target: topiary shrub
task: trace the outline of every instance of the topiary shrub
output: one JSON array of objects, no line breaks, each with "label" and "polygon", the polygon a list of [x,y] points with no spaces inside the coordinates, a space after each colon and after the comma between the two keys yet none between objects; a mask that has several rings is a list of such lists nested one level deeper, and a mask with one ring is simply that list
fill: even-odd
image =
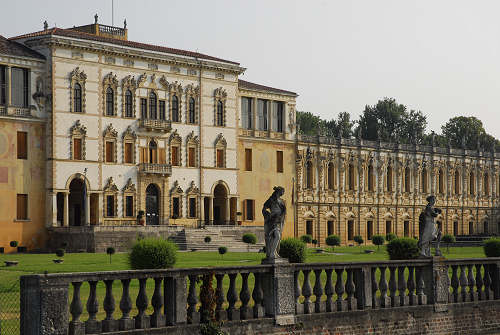
[{"label": "topiary shrub", "polygon": [[302,242],[307,244],[308,243],[312,243],[312,236],[307,234],[306,235],[302,235],[300,238],[300,239]]},{"label": "topiary shrub", "polygon": [[177,259],[177,245],[174,243],[165,239],[159,238],[144,238],[135,242],[128,257],[129,263],[132,269],[160,269],[173,267]]},{"label": "topiary shrub", "polygon": [[13,240],[15,241],[10,241],[10,247],[16,248],[18,245],[18,241]]},{"label": "topiary shrub", "polygon": [[112,255],[115,254],[115,248],[113,247],[109,247],[106,249],[106,253],[109,255],[110,259],[110,263],[112,263]]},{"label": "topiary shrub", "polygon": [[498,238],[490,238],[484,242],[483,248],[486,256],[489,257],[500,257],[500,239]]},{"label": "topiary shrub", "polygon": [[387,234],[385,238],[386,240],[386,241],[390,242],[392,240],[397,238],[397,235],[393,234],[394,233],[390,233],[388,234]]},{"label": "topiary shrub", "polygon": [[211,241],[211,237],[210,236],[206,236],[204,239],[205,244],[206,243],[210,243]]},{"label": "topiary shrub", "polygon": [[447,247],[447,251],[449,254],[449,246],[450,244],[455,242],[456,240],[455,236],[454,235],[446,234],[442,236],[441,240],[444,244],[445,242]]},{"label": "topiary shrub", "polygon": [[226,249],[228,248],[224,246],[220,246],[218,249],[218,252],[221,256],[223,259],[223,255],[226,254],[228,249]]},{"label": "topiary shrub", "polygon": [[316,246],[318,244],[318,240],[316,239],[312,239],[311,243]]},{"label": "topiary shrub", "polygon": [[256,244],[257,242],[257,238],[255,234],[251,233],[245,233],[242,237],[242,241],[247,244],[247,251],[249,251],[250,244]]},{"label": "topiary shrub", "polygon": [[327,245],[332,247],[332,249],[333,251],[335,246],[340,246],[341,240],[339,236],[337,235],[329,235],[325,240],[325,242]]},{"label": "topiary shrub", "polygon": [[415,259],[419,257],[419,253],[418,242],[412,238],[395,238],[388,243],[387,247],[387,251],[391,260],[406,260]]},{"label": "topiary shrub", "polygon": [[358,235],[357,235],[353,237],[353,239],[358,245],[359,246],[364,243],[364,240],[362,236]]},{"label": "topiary shrub", "polygon": [[65,253],[65,250],[61,248],[57,248],[55,253],[57,257],[61,258],[64,257]]},{"label": "topiary shrub", "polygon": [[306,244],[301,240],[294,238],[287,238],[280,241],[279,255],[284,258],[286,258],[292,263],[304,263],[306,258]]},{"label": "topiary shrub", "polygon": [[375,245],[377,245],[377,250],[379,250],[380,246],[384,244],[385,240],[384,236],[380,235],[373,235],[372,238],[372,243]]}]

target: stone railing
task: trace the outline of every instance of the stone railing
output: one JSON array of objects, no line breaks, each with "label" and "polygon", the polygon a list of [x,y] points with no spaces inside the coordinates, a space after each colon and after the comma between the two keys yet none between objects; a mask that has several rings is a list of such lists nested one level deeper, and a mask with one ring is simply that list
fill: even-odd
[{"label": "stone railing", "polygon": [[[161,333],[153,329],[165,327],[188,327],[206,322],[208,306],[213,305],[216,320],[232,322],[242,320],[261,319],[264,323],[273,319],[278,326],[300,323],[308,314],[362,311],[369,313],[379,309],[422,308],[426,311],[443,312],[453,308],[454,303],[490,304],[494,300],[500,300],[500,258],[453,260],[433,258],[409,261],[393,261],[354,263],[326,263],[296,264],[280,263],[254,266],[107,272],[63,274],[29,275],[21,277],[21,334],[118,334],[123,331],[135,329],[134,334]],[[213,285],[213,295],[199,294],[209,283]]]},{"label": "stone railing", "polygon": [[138,165],[138,169],[140,173],[147,174],[154,174],[171,175],[172,171],[171,165],[167,164],[146,163],[141,163],[139,164]]},{"label": "stone railing", "polygon": [[167,120],[153,119],[149,119],[145,118],[139,120],[139,127],[143,128],[149,131],[169,132],[171,129],[171,121]]}]

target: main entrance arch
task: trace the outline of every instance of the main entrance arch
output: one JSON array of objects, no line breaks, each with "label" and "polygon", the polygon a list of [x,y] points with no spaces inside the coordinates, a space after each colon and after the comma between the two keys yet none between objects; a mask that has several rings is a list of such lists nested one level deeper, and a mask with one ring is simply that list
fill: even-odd
[{"label": "main entrance arch", "polygon": [[84,181],[78,178],[74,178],[71,182],[69,186],[69,198],[68,202],[69,212],[69,226],[80,226],[85,224],[84,189]]},{"label": "main entrance arch", "polygon": [[214,189],[213,210],[214,210],[213,215],[214,224],[225,224],[228,219],[227,210],[227,202],[228,196],[226,188],[223,184],[217,184]]},{"label": "main entrance arch", "polygon": [[149,184],[146,189],[146,225],[159,225],[159,210],[160,192],[157,186],[153,184]]}]

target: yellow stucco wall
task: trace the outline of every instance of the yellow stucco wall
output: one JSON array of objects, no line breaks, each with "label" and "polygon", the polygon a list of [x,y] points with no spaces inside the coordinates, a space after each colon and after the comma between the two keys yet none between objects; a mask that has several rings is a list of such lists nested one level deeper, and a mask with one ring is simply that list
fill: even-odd
[{"label": "yellow stucco wall", "polygon": [[[262,206],[272,193],[274,186],[281,186],[285,188],[285,193],[283,197],[287,207],[287,212],[284,230],[283,237],[294,237],[294,210],[292,204],[292,195],[293,179],[295,175],[295,167],[294,142],[265,141],[251,138],[240,137],[238,141],[238,162],[239,172],[238,176],[239,204],[240,211],[243,211],[243,202],[247,199],[251,199],[255,200],[255,221],[245,221],[242,215],[242,225],[263,225]],[[245,148],[252,149],[252,171],[245,171]],[[283,151],[283,173],[277,173],[276,153],[278,150]]]},{"label": "yellow stucco wall", "polygon": [[[0,121],[0,233],[0,247],[4,247],[6,252],[12,252],[16,249],[9,246],[10,241],[17,240],[20,246],[25,246],[30,250],[43,247],[46,235],[44,226],[45,208],[45,180],[44,127],[43,123],[27,122],[13,119],[3,118]],[[17,131],[28,132],[28,160],[17,159]],[[28,194],[28,220],[16,221],[17,194]]]}]

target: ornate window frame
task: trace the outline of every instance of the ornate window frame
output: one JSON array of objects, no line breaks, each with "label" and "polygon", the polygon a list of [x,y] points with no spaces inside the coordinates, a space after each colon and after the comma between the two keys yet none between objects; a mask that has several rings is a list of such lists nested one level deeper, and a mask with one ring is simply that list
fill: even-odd
[{"label": "ornate window frame", "polygon": [[[116,218],[118,215],[118,207],[117,196],[119,191],[115,183],[114,182],[113,177],[109,177],[107,182],[104,188],[103,189],[103,216],[106,218]],[[108,216],[107,213],[107,200],[108,196],[113,196],[114,198],[114,215],[112,216]]]},{"label": "ornate window frame", "polygon": [[[147,102],[147,106],[146,115],[147,119],[151,119],[158,120],[159,118],[159,95],[156,89],[149,89],[147,92],[147,96],[146,98]],[[151,114],[152,113],[151,98],[151,94],[155,95],[156,117],[153,118]]]},{"label": "ornate window frame", "polygon": [[[182,166],[182,139],[178,133],[177,134],[177,130],[175,130],[171,135],[169,139],[169,164],[172,166]],[[178,159],[178,165],[173,165],[172,160],[172,147],[177,147],[178,153],[177,151]]]},{"label": "ornate window frame", "polygon": [[[185,91],[185,104],[186,106],[185,111],[185,116],[186,124],[198,124],[199,120],[199,105],[198,101],[199,95],[199,86],[194,87],[192,84],[190,84],[186,86]],[[194,99],[194,123],[190,123],[189,120],[190,120],[189,116],[190,110],[190,99]]]},{"label": "ornate window frame", "polygon": [[[186,191],[186,209],[187,209],[186,213],[186,217],[191,219],[195,219],[199,217],[200,215],[198,205],[199,197],[200,191],[199,193],[199,188],[196,186],[194,181],[191,181],[189,188]],[[189,202],[193,197],[195,200],[195,216],[191,216],[190,213],[190,206]]]},{"label": "ornate window frame", "polygon": [[[122,79],[122,117],[125,118],[130,118],[135,119],[136,117],[136,95],[137,83],[134,77],[130,75],[129,75]],[[126,93],[129,89],[132,95],[132,116],[126,116]]]},{"label": "ornate window frame", "polygon": [[[227,92],[221,87],[214,90],[214,126],[219,127],[225,127],[226,125],[226,108]],[[218,106],[219,102],[222,103],[222,116],[221,125],[218,124],[217,111],[218,113]]]},{"label": "ornate window frame", "polygon": [[182,189],[179,185],[177,180],[176,180],[173,185],[172,189],[170,191],[170,217],[173,218],[173,210],[174,208],[173,203],[173,199],[177,197],[178,199],[179,197],[179,216],[176,217],[176,219],[184,217],[183,216],[183,197],[184,193]]},{"label": "ornate window frame", "polygon": [[74,125],[70,128],[70,159],[74,161],[74,150],[73,146],[74,142],[74,139],[81,139],[82,141],[82,146],[81,150],[82,150],[81,154],[82,160],[86,160],[86,135],[87,131],[86,127],[81,124],[79,119],[77,120]]},{"label": "ornate window frame", "polygon": [[[137,137],[136,133],[132,130],[131,126],[129,125],[125,131],[122,136],[122,160],[123,164],[135,164],[136,162],[136,141]],[[125,144],[127,143],[131,143],[132,145],[132,160],[130,163],[126,163],[125,160]]]},{"label": "ornate window frame", "polygon": [[[82,114],[86,112],[86,83],[87,75],[77,66],[70,74],[70,111],[74,113],[82,113]],[[81,86],[81,112],[75,112],[74,95],[74,90],[77,83]]]},{"label": "ornate window frame", "polygon": [[[117,104],[118,82],[116,74],[113,73],[113,72],[109,72],[103,79],[102,91],[103,101],[103,116],[109,117],[113,117],[117,116]],[[107,111],[107,91],[109,87],[113,92],[113,111],[112,109],[113,114],[108,116]]]},{"label": "ornate window frame", "polygon": [[[181,84],[176,81],[169,85],[169,110],[168,112],[171,122],[180,123],[182,123],[182,101],[181,103],[183,93],[183,89]],[[178,121],[174,121],[173,118],[173,99],[174,95],[177,99],[177,105]]]},{"label": "ornate window frame", "polygon": [[[227,147],[227,143],[222,133],[220,133],[217,137],[214,143],[214,167],[217,168],[226,168],[227,166],[227,153],[226,155]],[[219,150],[223,150],[223,162],[222,167],[218,167],[217,164],[217,151]]]},{"label": "ornate window frame", "polygon": [[[199,144],[199,140],[198,136],[194,135],[194,131],[190,132],[192,133],[189,133],[186,139],[186,167],[195,167],[195,168],[199,166],[198,161],[199,163],[199,154],[198,150]],[[189,166],[189,150],[190,148],[194,148],[195,153],[194,162],[194,166]]]},{"label": "ornate window frame", "polygon": [[[122,216],[128,218],[134,218],[136,215],[136,209],[137,205],[136,200],[136,188],[134,183],[133,185],[131,178],[129,178],[126,184],[122,190],[122,200],[123,204],[122,205],[123,211]],[[131,196],[133,197],[132,216],[127,216],[126,213],[126,200],[127,196]]]},{"label": "ornate window frame", "polygon": [[[117,162],[117,140],[118,134],[111,122],[106,128],[104,131],[103,136],[103,162],[107,164],[116,164]],[[112,142],[113,144],[112,162],[107,162],[106,159],[106,143],[108,142]]]},{"label": "ornate window frame", "polygon": [[490,173],[486,170],[484,170],[482,176],[482,194],[487,197],[490,196],[491,192],[490,191]]}]

